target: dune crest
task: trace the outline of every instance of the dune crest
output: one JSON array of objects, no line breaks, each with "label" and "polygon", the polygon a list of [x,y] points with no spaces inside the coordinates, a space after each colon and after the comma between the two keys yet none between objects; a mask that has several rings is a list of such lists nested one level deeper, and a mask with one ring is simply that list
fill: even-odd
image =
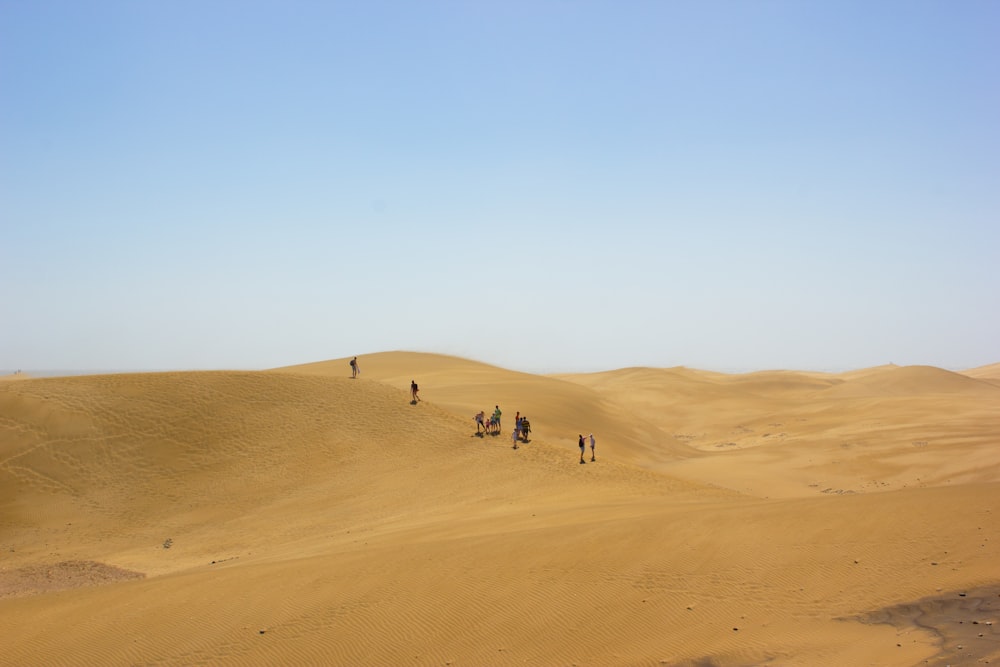
[{"label": "dune crest", "polygon": [[[394,352],[359,356],[361,375],[352,380],[347,358],[258,372],[162,373],[46,378],[0,384],[0,620],[6,630],[0,664],[90,664],[579,665],[914,664],[955,659],[1000,660],[992,598],[1000,545],[991,535],[1000,511],[997,387],[988,381],[926,367],[870,369],[845,375],[783,371],[730,375],[685,369],[634,368],[592,374],[537,376],[452,357]],[[497,436],[476,437],[472,414],[496,405],[503,409],[504,432]],[[509,430],[517,410],[533,419],[531,440],[512,450]],[[597,436],[596,461],[579,465],[576,438],[580,432]],[[409,381],[420,383],[423,402],[409,404]],[[960,620],[983,633],[950,633]]]}]

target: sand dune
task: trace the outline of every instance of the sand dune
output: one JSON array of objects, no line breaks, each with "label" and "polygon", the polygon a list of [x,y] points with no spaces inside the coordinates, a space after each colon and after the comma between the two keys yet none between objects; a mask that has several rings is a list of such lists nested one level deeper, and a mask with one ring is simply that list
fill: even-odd
[{"label": "sand dune", "polygon": [[961,374],[926,366],[911,366],[907,367],[894,367],[855,376],[837,386],[834,393],[840,392],[846,395],[869,395],[879,398],[890,396],[909,396],[963,393],[974,395],[994,392],[994,388],[979,380]]},{"label": "sand dune", "polygon": [[[634,368],[593,374],[537,376],[441,355],[396,352],[361,356],[361,377],[352,380],[346,358],[262,372],[165,373],[31,379],[0,384],[0,621],[5,629],[0,664],[673,665],[918,665],[1000,660],[1000,538],[1000,389],[986,372],[957,374],[929,367],[883,367],[842,374],[777,371],[730,376],[687,369]],[[506,427],[499,437],[476,438],[472,414],[501,405]],[[508,430],[517,410],[532,418],[532,441],[513,451]],[[579,465],[576,435],[595,433],[598,462]],[[409,381],[420,383],[422,403],[409,404]]]},{"label": "sand dune", "polygon": [[1000,383],[1000,363],[997,363],[963,371],[963,375],[970,377],[987,381],[995,384]]}]

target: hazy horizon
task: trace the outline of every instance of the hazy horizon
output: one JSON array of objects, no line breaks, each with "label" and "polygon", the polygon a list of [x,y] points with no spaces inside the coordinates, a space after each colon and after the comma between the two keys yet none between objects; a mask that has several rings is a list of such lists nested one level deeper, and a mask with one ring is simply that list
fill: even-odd
[{"label": "hazy horizon", "polygon": [[[334,360],[338,358],[293,361],[292,363],[269,367],[254,367],[250,366],[230,367],[116,368],[95,369],[91,368],[59,369],[46,368],[34,369],[0,369],[0,376],[11,375],[18,372],[30,377],[61,377],[114,374],[231,371],[263,371],[290,366]],[[836,374],[887,365],[900,366],[912,365],[917,366],[933,366],[925,364],[896,364],[890,360],[884,363],[865,367],[810,367],[806,368],[768,367],[699,367],[682,364],[671,366],[657,366],[649,364],[637,364],[633,367],[664,368],[684,367],[704,371],[735,375],[771,371],[809,372]],[[452,355],[469,361],[485,364],[506,370],[535,374],[584,374],[618,370],[634,366],[606,367],[573,366],[544,368],[533,368],[509,366],[495,363],[487,359],[471,358]],[[989,363],[971,367],[953,368],[937,367],[952,372],[960,372],[993,365]],[[420,354],[440,354],[420,351],[388,351],[368,352],[367,355],[377,355],[389,352],[402,352]],[[366,354],[350,355],[357,356],[360,363],[364,363]]]}]

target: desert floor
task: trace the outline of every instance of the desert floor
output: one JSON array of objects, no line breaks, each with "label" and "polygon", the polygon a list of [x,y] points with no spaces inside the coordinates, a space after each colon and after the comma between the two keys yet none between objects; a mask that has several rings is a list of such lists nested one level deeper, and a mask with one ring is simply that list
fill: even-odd
[{"label": "desert floor", "polygon": [[[361,376],[352,380],[347,358],[261,372],[192,372],[0,379],[0,665],[968,665],[1000,662],[1000,364],[958,373],[931,367],[881,367],[840,374],[782,371],[729,375],[686,369],[633,368],[593,374],[540,376],[439,355],[393,352],[360,357]],[[502,434],[477,437],[474,413],[503,408]],[[512,449],[511,430],[518,410],[532,421],[530,441]],[[579,465],[578,435],[596,437],[596,461]],[[419,382],[421,402],[410,402],[410,380]]]}]

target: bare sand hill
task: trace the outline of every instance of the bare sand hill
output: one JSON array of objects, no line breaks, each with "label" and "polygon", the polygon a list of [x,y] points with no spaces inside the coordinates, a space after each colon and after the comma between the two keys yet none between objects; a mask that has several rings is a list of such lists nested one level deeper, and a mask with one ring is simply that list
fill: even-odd
[{"label": "bare sand hill", "polygon": [[963,375],[970,377],[987,381],[996,384],[1000,384],[1000,363],[989,365],[963,371]]},{"label": "bare sand hill", "polygon": [[644,460],[644,466],[758,496],[783,497],[831,493],[838,494],[1000,480],[1000,470],[994,448],[1000,439],[1000,386],[936,368],[887,366],[837,375],[775,371],[730,376],[682,369],[634,369],[562,378],[592,388],[640,420],[659,426],[664,438],[681,441],[704,456],[675,457],[670,454]]},{"label": "bare sand hill", "polygon": [[[844,375],[778,372],[731,376],[684,369],[632,369],[587,375],[535,376],[441,355],[386,353],[361,357],[361,377],[352,380],[346,359],[262,372],[167,373],[35,379],[0,384],[0,664],[423,665],[944,665],[1000,661],[1000,539],[996,538],[1000,508],[1000,386],[936,369],[888,367]],[[501,405],[507,427],[500,437],[474,437],[473,412]],[[518,409],[533,420],[532,442],[511,450],[508,421]],[[576,435],[595,432],[598,461],[579,466]],[[409,380],[420,383],[422,403],[409,404]]]}]

